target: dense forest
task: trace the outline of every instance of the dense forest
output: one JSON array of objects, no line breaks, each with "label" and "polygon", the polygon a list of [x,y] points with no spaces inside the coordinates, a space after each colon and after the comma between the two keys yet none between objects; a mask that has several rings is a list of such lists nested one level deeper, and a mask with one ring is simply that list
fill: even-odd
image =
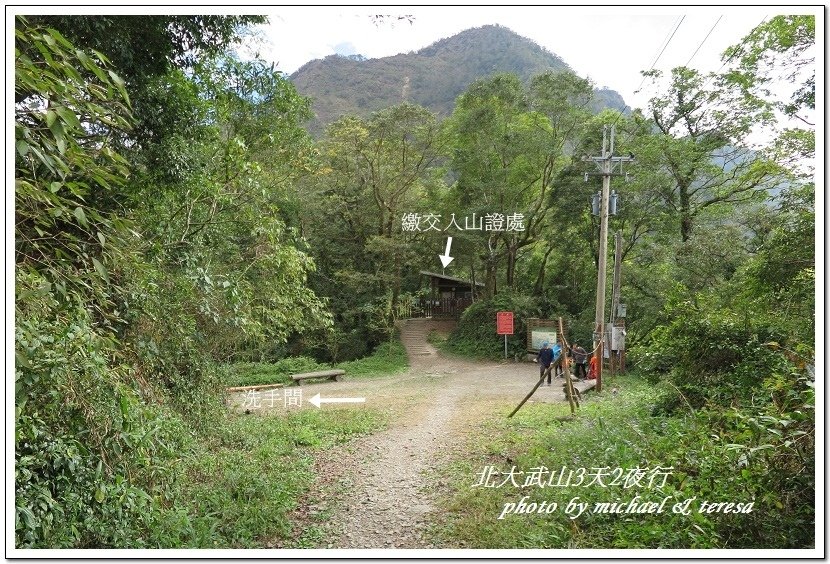
[{"label": "dense forest", "polygon": [[[736,477],[723,488],[752,492],[778,512],[741,519],[724,547],[806,548],[812,545],[815,504],[815,130],[814,17],[781,15],[764,22],[725,54],[722,72],[707,75],[686,67],[646,74],[654,94],[647,109],[597,111],[595,86],[566,69],[523,77],[505,72],[477,78],[462,92],[444,119],[417,103],[399,103],[366,116],[342,115],[316,140],[304,129],[314,110],[286,76],[262,60],[242,60],[232,49],[262,17],[217,16],[18,16],[15,28],[15,543],[18,548],[251,547],[286,532],[283,497],[251,509],[251,497],[270,491],[259,475],[278,475],[281,491],[300,491],[306,472],[287,467],[290,451],[270,452],[255,464],[234,464],[218,457],[250,444],[248,421],[237,421],[224,405],[225,390],[241,361],[315,366],[358,360],[394,349],[397,321],[425,291],[421,270],[436,270],[448,236],[453,236],[453,260],[445,274],[483,282],[482,297],[465,312],[446,346],[457,355],[499,358],[502,345],[492,328],[496,310],[515,311],[518,333],[507,342],[511,353],[524,353],[523,324],[528,317],[564,317],[575,340],[592,342],[600,228],[589,203],[601,182],[583,156],[600,152],[604,126],[615,124],[617,153],[635,155],[628,180],[613,179],[621,204],[610,226],[622,239],[622,293],[628,306],[629,363],[648,382],[662,385],[653,416],[671,418],[693,412],[705,432],[690,433],[678,447],[698,454],[696,473],[708,481],[713,467],[732,467]],[[309,415],[281,423],[301,438],[291,448],[367,432],[379,423],[360,414],[331,420]]]}]

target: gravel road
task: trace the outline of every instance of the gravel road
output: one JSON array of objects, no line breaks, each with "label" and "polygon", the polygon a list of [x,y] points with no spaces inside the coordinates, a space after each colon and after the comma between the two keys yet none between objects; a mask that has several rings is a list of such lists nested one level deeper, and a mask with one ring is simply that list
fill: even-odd
[{"label": "gravel road", "polygon": [[[318,548],[458,548],[430,545],[424,530],[435,518],[435,497],[442,486],[440,474],[434,471],[463,445],[466,428],[480,419],[516,406],[538,379],[538,365],[525,362],[481,362],[445,357],[425,341],[414,346],[405,340],[410,356],[410,369],[404,374],[381,378],[302,385],[303,399],[309,399],[319,392],[325,397],[366,397],[366,404],[322,405],[321,409],[363,409],[364,405],[385,409],[390,415],[388,429],[320,453],[314,465],[318,478],[315,488],[307,497],[316,512],[321,506],[332,513],[325,525],[326,534]],[[566,402],[560,380],[553,385],[540,387],[529,402]],[[306,508],[300,508],[300,517],[307,515]],[[303,409],[316,409],[306,401]]]}]

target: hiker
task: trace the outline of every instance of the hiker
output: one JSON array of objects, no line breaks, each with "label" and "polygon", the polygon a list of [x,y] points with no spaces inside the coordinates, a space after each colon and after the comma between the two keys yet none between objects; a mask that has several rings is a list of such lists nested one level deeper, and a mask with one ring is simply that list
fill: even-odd
[{"label": "hiker", "polygon": [[[563,376],[562,360],[560,357],[562,353],[562,348],[557,342],[552,349],[553,353],[553,361],[557,378],[562,378]],[[547,384],[550,385],[550,376]]]},{"label": "hiker", "polygon": [[597,379],[597,363],[596,356],[592,355],[590,359],[588,375],[588,379]]},{"label": "hiker", "polygon": [[[573,344],[572,351],[574,362],[576,366],[575,372],[576,378],[583,379],[587,378],[587,372],[586,368],[587,358],[587,352],[577,343]],[[583,376],[580,378],[580,370]]]},{"label": "hiker", "polygon": [[548,341],[544,341],[536,359],[539,364],[540,370],[540,379],[543,379],[546,374],[547,376],[547,385],[551,386],[551,365],[554,359],[554,352],[550,347]]}]

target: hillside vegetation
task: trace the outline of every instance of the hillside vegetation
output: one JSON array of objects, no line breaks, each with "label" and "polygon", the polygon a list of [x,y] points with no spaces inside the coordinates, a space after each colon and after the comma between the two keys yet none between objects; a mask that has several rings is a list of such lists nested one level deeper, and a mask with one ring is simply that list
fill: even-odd
[{"label": "hillside vegetation", "polygon": [[[372,112],[405,102],[421,105],[442,116],[449,116],[457,98],[474,80],[499,73],[514,73],[524,80],[548,70],[569,71],[568,65],[560,58],[531,41],[501,26],[482,26],[436,42],[416,52],[375,59],[358,60],[359,58],[334,55],[307,63],[290,76],[300,94],[311,97],[314,117],[307,126],[317,136],[338,117],[350,114],[366,117]],[[600,89],[594,104],[595,112],[604,107],[623,109],[626,104],[614,90]]]},{"label": "hillside vegetation", "polygon": [[[404,371],[406,354],[395,338],[399,323],[429,291],[421,271],[438,269],[438,255],[454,237],[446,275],[481,285],[475,304],[465,311],[446,348],[477,358],[500,355],[503,344],[495,335],[494,312],[510,309],[521,332],[530,317],[563,318],[572,341],[591,343],[600,255],[598,222],[589,205],[601,182],[580,155],[598,153],[612,124],[616,131],[616,154],[636,154],[629,183],[613,180],[622,204],[608,224],[619,235],[629,363],[647,381],[661,385],[659,396],[633,385],[628,413],[604,398],[590,416],[610,429],[571,451],[578,463],[677,464],[684,494],[755,503],[758,513],[736,519],[735,527],[668,521],[670,546],[804,548],[815,542],[816,323],[814,87],[815,18],[777,15],[724,56],[724,73],[705,74],[687,66],[648,75],[654,95],[642,111],[596,110],[597,94],[591,82],[563,69],[535,71],[533,65],[559,61],[496,27],[440,42],[417,57],[444,61],[443,81],[461,73],[449,51],[492,65],[480,34],[497,33],[514,47],[497,47],[505,65],[524,49],[537,57],[524,70],[469,78],[442,116],[408,99],[367,115],[341,115],[315,140],[304,127],[316,107],[281,73],[262,60],[240,60],[231,49],[258,16],[35,16],[15,19],[14,268],[14,527],[16,548],[260,547],[289,545],[303,531],[291,513],[313,485],[316,452],[402,421],[419,427],[404,401],[392,422],[371,407],[329,413],[298,404],[296,412],[240,413],[227,407],[227,385],[283,381],[293,372],[336,364],[357,378],[382,378],[391,398],[403,379],[416,399],[442,380]],[[572,425],[539,424],[537,408],[522,415],[526,433],[517,438],[510,427],[493,426],[523,463],[558,464],[548,440],[555,435],[574,442],[585,419]],[[472,511],[503,501],[496,492],[480,498],[453,496],[456,538],[479,539],[482,547],[510,542]],[[604,516],[588,540],[604,547],[662,546],[648,527],[607,528]],[[549,522],[521,529],[523,545],[565,546],[570,528]],[[441,416],[420,429],[422,452],[452,420],[457,396],[442,399]],[[498,436],[483,428],[486,444],[470,453],[479,463],[498,450]],[[781,113],[802,118],[796,130],[776,120]],[[366,105],[384,104],[380,90],[366,92]],[[769,141],[762,148],[749,145],[760,127]],[[509,340],[510,354],[522,353],[522,334]],[[435,92],[416,83],[413,69],[410,92]],[[484,376],[499,367],[480,359]]]}]

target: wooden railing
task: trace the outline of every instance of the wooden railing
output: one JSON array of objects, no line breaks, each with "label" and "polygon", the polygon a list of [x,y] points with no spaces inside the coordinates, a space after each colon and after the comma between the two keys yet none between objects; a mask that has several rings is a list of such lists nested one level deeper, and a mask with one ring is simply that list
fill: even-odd
[{"label": "wooden railing", "polygon": [[442,298],[438,299],[424,299],[416,300],[401,309],[399,313],[401,317],[408,318],[421,318],[425,317],[442,318],[459,318],[463,311],[472,304],[472,298]]}]

